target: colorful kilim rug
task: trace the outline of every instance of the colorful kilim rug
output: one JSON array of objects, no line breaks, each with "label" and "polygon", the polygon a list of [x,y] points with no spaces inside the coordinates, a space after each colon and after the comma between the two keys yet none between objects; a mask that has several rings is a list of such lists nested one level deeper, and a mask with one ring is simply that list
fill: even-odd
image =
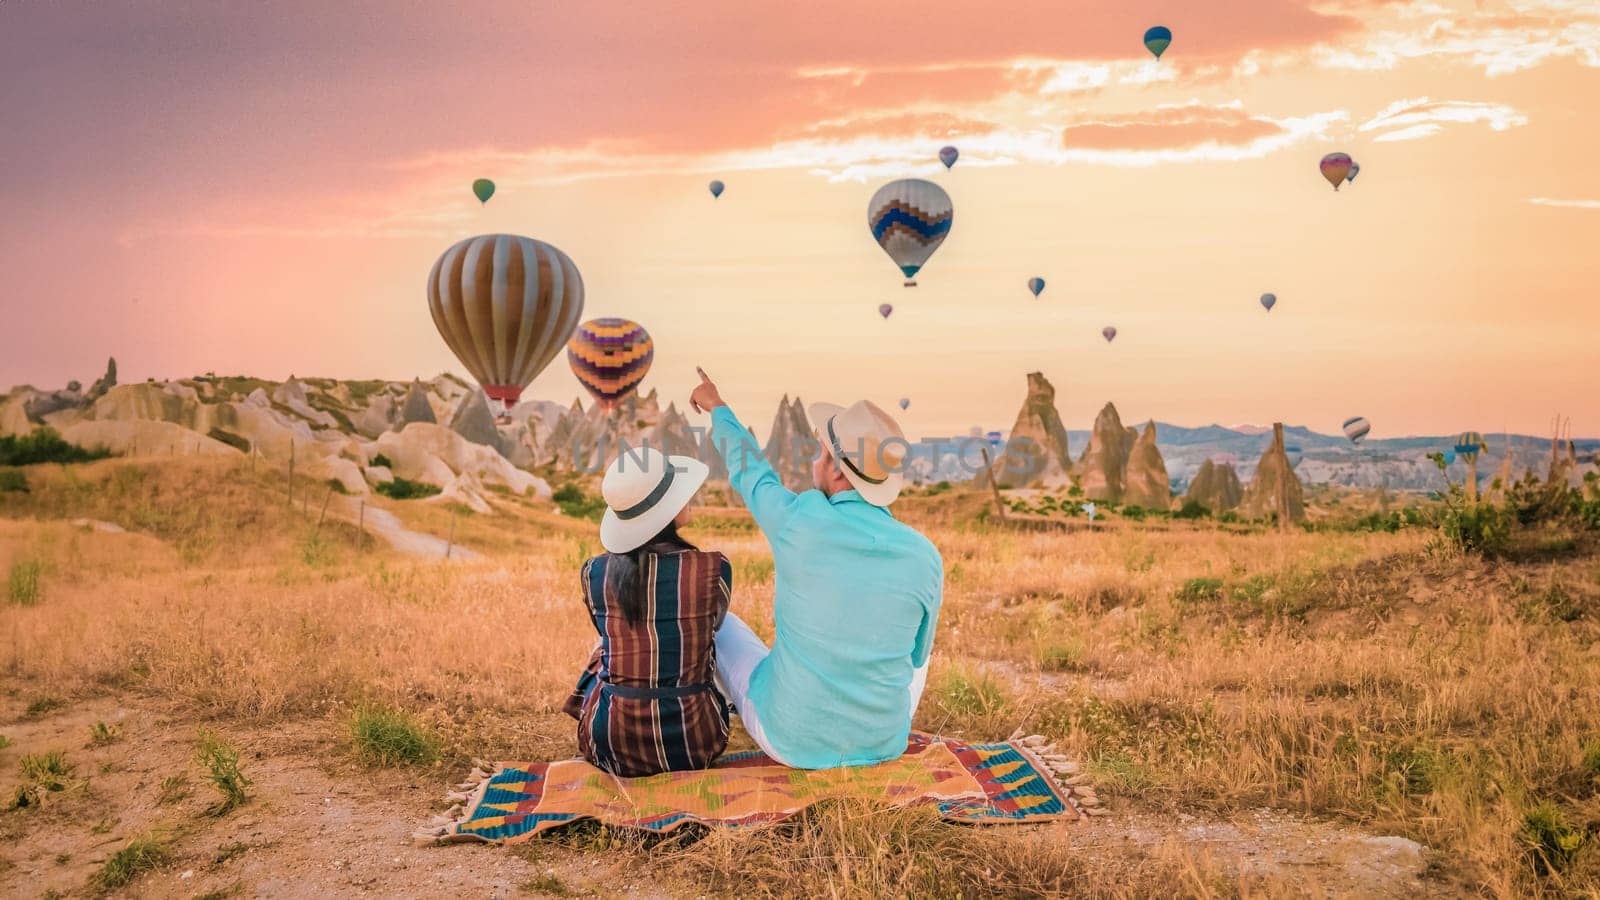
[{"label": "colorful kilim rug", "polygon": [[589,817],[611,826],[665,833],[691,822],[714,827],[744,827],[781,822],[820,801],[844,797],[879,799],[890,805],[936,804],[946,821],[971,824],[1028,824],[1100,814],[1098,800],[1075,767],[1034,737],[992,744],[973,744],[914,733],[903,757],[876,766],[802,771],[777,764],[759,752],[730,754],[709,769],[629,779],[612,776],[581,760],[499,764],[490,772],[481,767],[449,797],[458,804],[414,836],[422,844],[474,841],[513,843],[527,840],[540,832]]}]

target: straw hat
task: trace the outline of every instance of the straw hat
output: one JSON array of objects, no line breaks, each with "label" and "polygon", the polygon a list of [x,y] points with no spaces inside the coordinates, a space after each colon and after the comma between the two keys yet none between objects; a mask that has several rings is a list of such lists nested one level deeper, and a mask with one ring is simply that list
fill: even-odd
[{"label": "straw hat", "polygon": [[643,545],[667,526],[687,504],[709,476],[709,466],[689,456],[668,456],[646,446],[642,451],[626,450],[609,467],[602,481],[601,492],[608,506],[601,520],[600,539],[605,550],[614,553],[626,553]]},{"label": "straw hat", "polygon": [[886,411],[869,401],[859,401],[847,408],[828,403],[813,403],[807,411],[810,423],[820,444],[829,449],[840,465],[845,477],[865,501],[884,508],[896,499],[904,484],[903,465],[909,446],[899,425]]}]

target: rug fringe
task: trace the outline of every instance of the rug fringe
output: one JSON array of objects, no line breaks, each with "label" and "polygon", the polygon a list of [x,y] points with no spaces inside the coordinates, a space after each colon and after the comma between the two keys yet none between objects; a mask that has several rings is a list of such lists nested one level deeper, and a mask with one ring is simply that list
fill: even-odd
[{"label": "rug fringe", "polygon": [[1103,808],[1087,774],[1083,773],[1080,764],[1059,753],[1054,745],[1040,734],[1021,736],[1020,728],[1007,740],[1053,781],[1061,792],[1081,815],[1079,822],[1086,822],[1087,818],[1106,815],[1108,811]]},{"label": "rug fringe", "polygon": [[484,795],[494,774],[500,767],[482,760],[473,759],[474,766],[465,780],[457,784],[455,790],[448,791],[445,796],[446,801],[452,804],[444,813],[435,816],[424,826],[413,832],[412,837],[413,843],[420,846],[431,846],[464,841],[481,841],[480,836],[460,833],[459,829]]}]

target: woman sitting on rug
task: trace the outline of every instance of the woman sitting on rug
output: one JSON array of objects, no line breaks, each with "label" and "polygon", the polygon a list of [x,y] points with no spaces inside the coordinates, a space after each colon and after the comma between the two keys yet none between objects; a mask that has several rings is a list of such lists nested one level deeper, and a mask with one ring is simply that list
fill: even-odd
[{"label": "woman sitting on rug", "polygon": [[705,767],[724,751],[728,736],[728,703],[713,684],[715,669],[713,638],[726,615],[731,597],[732,568],[723,553],[697,550],[676,531],[691,519],[687,505],[708,476],[708,466],[688,456],[670,456],[645,447],[642,453],[626,449],[607,471],[601,489],[608,506],[600,525],[600,541],[607,552],[587,560],[582,569],[583,596],[600,641],[564,710],[578,719],[578,742],[583,757],[606,772],[629,777]]}]

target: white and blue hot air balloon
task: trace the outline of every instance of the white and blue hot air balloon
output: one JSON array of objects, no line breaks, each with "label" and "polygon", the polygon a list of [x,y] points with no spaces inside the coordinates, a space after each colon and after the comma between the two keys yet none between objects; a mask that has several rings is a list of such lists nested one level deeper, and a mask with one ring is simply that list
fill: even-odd
[{"label": "white and blue hot air balloon", "polygon": [[948,235],[953,221],[953,206],[947,193],[938,184],[920,179],[901,179],[882,186],[869,201],[868,224],[873,238],[903,273],[906,287],[916,286],[915,277]]}]

